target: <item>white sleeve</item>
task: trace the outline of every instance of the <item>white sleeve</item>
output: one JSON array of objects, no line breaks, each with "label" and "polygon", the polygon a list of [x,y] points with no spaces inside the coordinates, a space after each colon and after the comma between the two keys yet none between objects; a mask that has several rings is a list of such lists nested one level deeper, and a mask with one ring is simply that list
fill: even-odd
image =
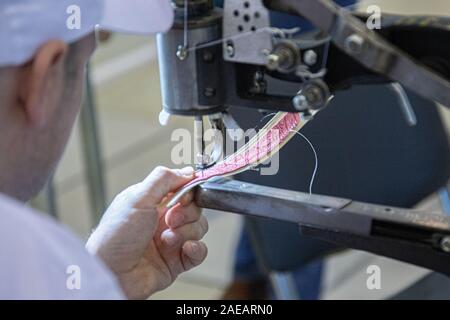
[{"label": "white sleeve", "polygon": [[0,299],[123,299],[124,297],[115,278],[102,262],[88,253],[81,241],[65,228],[48,218],[15,201],[0,194]]}]

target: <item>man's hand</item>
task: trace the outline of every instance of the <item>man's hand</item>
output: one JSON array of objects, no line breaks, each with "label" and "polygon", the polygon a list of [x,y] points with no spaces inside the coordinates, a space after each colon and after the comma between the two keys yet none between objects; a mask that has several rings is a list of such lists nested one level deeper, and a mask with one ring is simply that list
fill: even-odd
[{"label": "man's hand", "polygon": [[131,299],[145,299],[152,294],[169,286],[179,274],[200,264],[205,258],[207,254],[207,249],[204,243],[200,242],[207,231],[208,225],[207,221],[193,201],[193,193],[185,195],[178,204],[170,209],[166,209],[164,204],[169,194],[194,178],[192,168],[187,168],[180,170],[170,170],[159,166],[142,182],[127,189],[117,196],[103,217],[98,227],[88,240],[87,247],[90,252],[99,256],[104,262],[116,275],[127,297]]}]

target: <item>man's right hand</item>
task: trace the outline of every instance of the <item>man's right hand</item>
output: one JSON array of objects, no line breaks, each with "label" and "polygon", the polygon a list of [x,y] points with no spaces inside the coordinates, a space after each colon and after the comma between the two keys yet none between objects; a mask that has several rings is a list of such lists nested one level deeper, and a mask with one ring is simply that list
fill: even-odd
[{"label": "man's right hand", "polygon": [[116,275],[127,297],[131,299],[145,299],[152,294],[169,286],[179,274],[200,264],[207,257],[207,247],[201,240],[207,231],[208,224],[206,219],[193,201],[193,193],[186,194],[175,207],[168,209],[164,205],[168,195],[193,179],[193,169],[172,170],[162,167],[158,167],[142,182],[127,189],[117,196],[103,217],[99,225],[88,240],[87,247],[90,252],[99,256]]}]

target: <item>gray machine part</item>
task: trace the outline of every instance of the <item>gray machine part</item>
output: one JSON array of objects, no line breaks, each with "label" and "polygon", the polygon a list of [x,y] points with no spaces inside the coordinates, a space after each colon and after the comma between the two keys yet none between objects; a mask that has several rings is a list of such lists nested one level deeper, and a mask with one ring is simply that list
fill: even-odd
[{"label": "gray machine part", "polygon": [[86,80],[85,95],[82,109],[80,115],[81,138],[83,151],[84,173],[87,184],[91,210],[93,215],[93,220],[94,224],[98,223],[106,210],[107,204],[106,188],[104,167],[102,160],[102,151],[97,118],[97,112],[95,102],[94,93],[90,78],[90,68],[88,64],[86,72]]},{"label": "gray machine part", "polygon": [[293,191],[260,186],[227,179],[223,179],[201,185],[196,195],[196,202],[200,207],[242,214],[255,217],[272,219],[299,224],[302,235],[316,237],[346,247],[370,252],[417,265],[450,275],[450,250],[448,244],[450,240],[450,217],[443,215],[365,203],[339,198],[307,194]]},{"label": "gray machine part", "polygon": [[239,0],[228,0],[224,2],[224,19],[227,23],[223,24],[225,40],[223,44],[224,54],[224,59],[231,62],[263,65],[267,65],[267,53],[272,51],[272,36],[270,32],[270,21],[269,12],[264,5],[262,0],[245,1]]},{"label": "gray machine part", "polygon": [[[199,92],[198,87],[197,62],[196,47],[217,40],[221,37],[221,20],[220,15],[213,14],[203,21],[201,17],[197,19],[194,17],[190,18],[186,26],[180,17],[175,23],[174,27],[169,32],[162,34],[158,34],[157,41],[162,93],[163,109],[171,114],[191,116],[195,116],[216,113],[222,110],[222,106],[219,103],[215,104],[214,96],[215,92],[214,88],[209,88],[208,92]],[[186,39],[188,42],[183,56],[176,55],[179,47],[185,45]],[[217,72],[212,65],[211,72]],[[201,95],[204,97],[207,102],[203,101]],[[210,57],[213,63],[214,57]]]},{"label": "gray machine part", "polygon": [[392,300],[450,300],[450,277],[437,273],[430,273],[409,287],[397,294],[390,298]]},{"label": "gray machine part", "polygon": [[303,16],[317,27],[329,34],[336,46],[367,68],[373,71],[384,75],[426,98],[450,107],[450,97],[448,93],[450,89],[450,82],[400,50],[396,48],[382,37],[371,30],[367,29],[364,23],[352,16],[350,12],[342,10],[340,6],[329,0],[265,0],[264,3],[271,9]]}]

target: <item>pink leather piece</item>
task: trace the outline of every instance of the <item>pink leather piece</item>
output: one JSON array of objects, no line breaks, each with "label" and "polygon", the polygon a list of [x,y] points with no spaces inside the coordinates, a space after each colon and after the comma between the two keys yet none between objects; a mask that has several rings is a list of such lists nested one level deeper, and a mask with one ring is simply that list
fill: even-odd
[{"label": "pink leather piece", "polygon": [[269,128],[258,137],[258,141],[242,154],[243,153],[236,153],[218,163],[212,167],[195,173],[195,178],[184,187],[187,187],[200,181],[205,181],[213,177],[222,176],[257,164],[263,159],[271,155],[273,150],[284,143],[290,136],[295,129],[299,124],[301,120],[299,113],[287,113],[271,128]]}]

